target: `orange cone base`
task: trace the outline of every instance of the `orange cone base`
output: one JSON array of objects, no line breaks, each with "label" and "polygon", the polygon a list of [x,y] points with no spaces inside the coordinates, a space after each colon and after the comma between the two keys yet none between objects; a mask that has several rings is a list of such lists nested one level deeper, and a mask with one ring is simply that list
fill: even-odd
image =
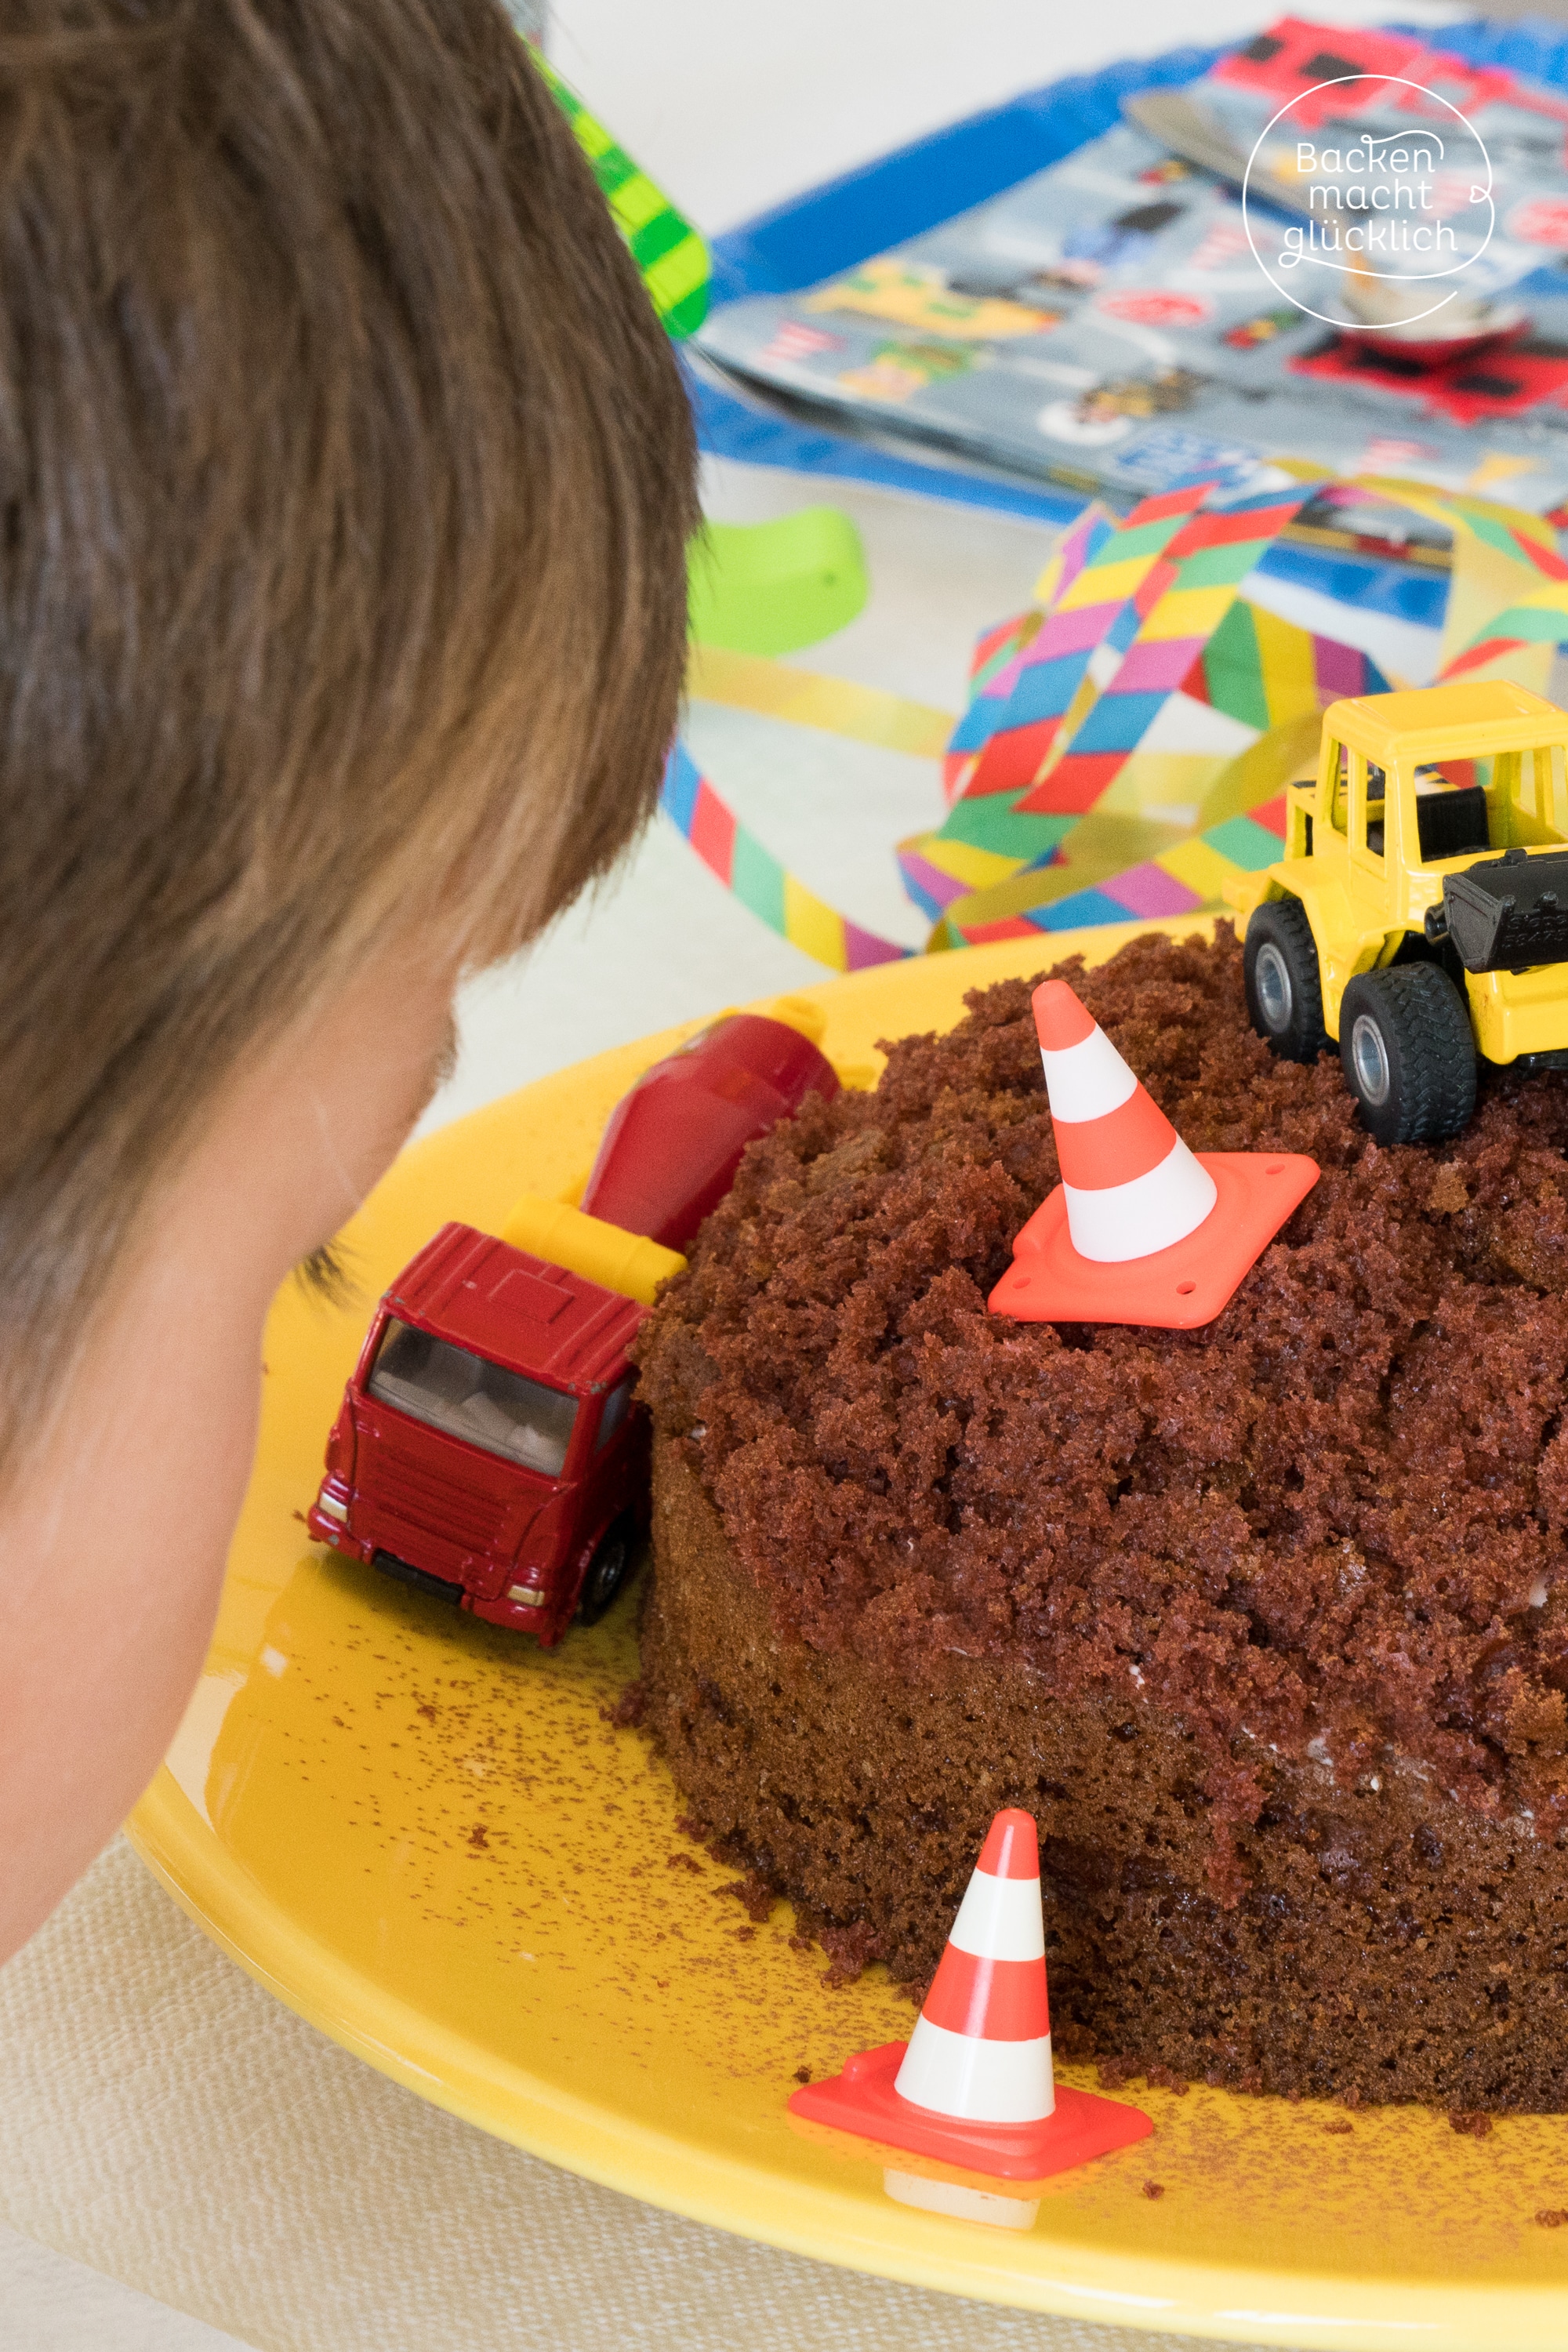
[{"label": "orange cone base", "polygon": [[787,2104],[792,2112],[842,2131],[979,2172],[1013,2179],[1041,2180],[1149,2137],[1153,2127],[1149,2116],[1126,2105],[1058,2084],[1054,2114],[1042,2121],[1021,2124],[985,2123],[944,2116],[903,2099],[893,2086],[908,2044],[900,2041],[851,2056],[840,2075],[795,2091]]},{"label": "orange cone base", "polygon": [[988,1300],[989,1312],[1024,1321],[1128,1325],[1183,1329],[1202,1327],[1218,1316],[1273,1237],[1319,1179],[1319,1164],[1302,1154],[1195,1154],[1215,1182],[1219,1197],[1205,1222],[1176,1244],[1139,1258],[1108,1264],[1086,1259],[1072,1246],[1063,1188],[1055,1188],[1014,1240],[1015,1262],[995,1286]]}]

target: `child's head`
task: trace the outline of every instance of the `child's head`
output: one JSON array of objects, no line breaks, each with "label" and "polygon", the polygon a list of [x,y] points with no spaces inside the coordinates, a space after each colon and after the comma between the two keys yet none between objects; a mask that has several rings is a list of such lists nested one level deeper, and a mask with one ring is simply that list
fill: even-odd
[{"label": "child's head", "polygon": [[[21,0],[0,37],[0,1876],[20,1890],[0,1952],[40,1916],[150,1771],[197,1664],[248,1450],[260,1313],[292,1257],[326,1239],[398,1145],[430,1084],[458,970],[525,941],[624,845],[651,808],[679,693],[693,467],[689,415],[672,359],[572,138],[495,0]],[[48,1784],[39,1739],[49,1719],[87,1710],[96,1727]]]}]

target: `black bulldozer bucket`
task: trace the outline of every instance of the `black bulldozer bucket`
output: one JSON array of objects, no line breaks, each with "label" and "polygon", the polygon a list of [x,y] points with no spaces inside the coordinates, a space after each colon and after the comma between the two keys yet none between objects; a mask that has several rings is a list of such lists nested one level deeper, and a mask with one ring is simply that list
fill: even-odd
[{"label": "black bulldozer bucket", "polygon": [[1471,971],[1514,971],[1568,961],[1568,849],[1531,856],[1515,847],[1495,858],[1479,861],[1460,873],[1443,877],[1444,927],[1467,970]]}]

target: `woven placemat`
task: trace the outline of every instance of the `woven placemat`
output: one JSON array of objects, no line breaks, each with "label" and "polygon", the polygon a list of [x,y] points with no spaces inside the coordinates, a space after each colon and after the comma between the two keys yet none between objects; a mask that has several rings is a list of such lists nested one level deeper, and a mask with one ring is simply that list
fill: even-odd
[{"label": "woven placemat", "polygon": [[18,2231],[270,2352],[505,2352],[548,2346],[564,2352],[784,2352],[807,2347],[855,2352],[1175,2352],[1179,2339],[1018,2313],[886,2282],[772,2250],[661,2211],[530,2158],[434,2108],[335,2046],[258,1988],[188,1921],[121,1842],[115,1843],[37,1939],[0,1973],[0,2218]]}]

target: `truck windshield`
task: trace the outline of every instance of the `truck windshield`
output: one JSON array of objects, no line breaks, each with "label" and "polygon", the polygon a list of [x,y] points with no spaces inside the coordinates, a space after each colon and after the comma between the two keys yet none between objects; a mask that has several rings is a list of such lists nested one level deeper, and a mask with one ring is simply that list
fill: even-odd
[{"label": "truck windshield", "polygon": [[389,1318],[368,1383],[369,1394],[419,1421],[485,1450],[551,1476],[563,1470],[578,1408],[574,1399],[393,1318]]}]

